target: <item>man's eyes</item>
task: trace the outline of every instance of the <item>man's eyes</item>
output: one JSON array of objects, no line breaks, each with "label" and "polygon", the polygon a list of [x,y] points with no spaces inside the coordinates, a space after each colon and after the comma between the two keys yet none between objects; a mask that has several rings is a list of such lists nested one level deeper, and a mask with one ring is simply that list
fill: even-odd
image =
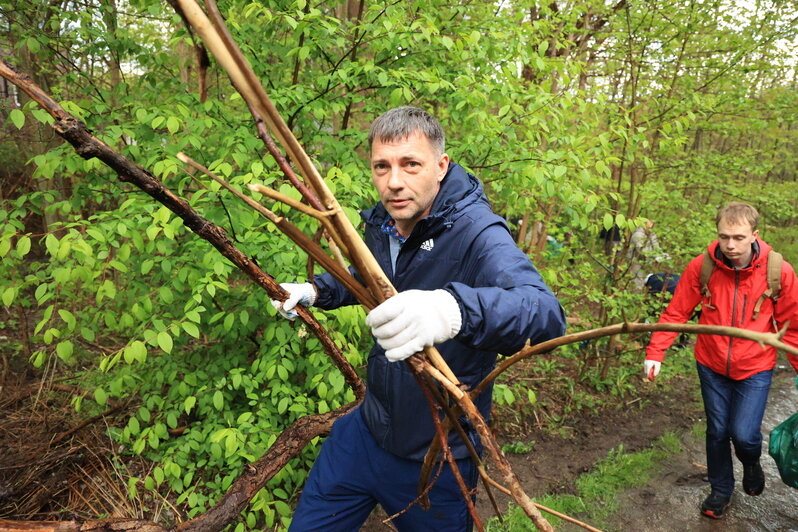
[{"label": "man's eyes", "polygon": [[[390,165],[383,163],[376,163],[371,166],[375,170],[381,171],[384,170],[389,169]],[[415,168],[423,166],[419,161],[409,161],[402,164],[407,167]]]}]

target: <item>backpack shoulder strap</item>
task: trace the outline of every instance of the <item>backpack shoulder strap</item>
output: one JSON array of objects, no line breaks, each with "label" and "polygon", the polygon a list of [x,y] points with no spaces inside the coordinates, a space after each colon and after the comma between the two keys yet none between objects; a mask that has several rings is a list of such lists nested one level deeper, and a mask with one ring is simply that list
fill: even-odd
[{"label": "backpack shoulder strap", "polygon": [[715,267],[714,261],[710,255],[709,251],[705,251],[701,267],[700,278],[701,294],[706,297],[711,299],[711,294],[708,287],[708,284]]},{"label": "backpack shoulder strap", "polygon": [[777,300],[780,294],[781,284],[781,276],[783,257],[781,254],[771,249],[768,255],[767,273],[768,283],[768,287],[771,292],[770,296],[774,301]]},{"label": "backpack shoulder strap", "polygon": [[771,249],[768,255],[767,262],[767,288],[757,301],[754,308],[753,315],[755,321],[758,317],[761,305],[765,299],[770,298],[775,302],[778,298],[780,294],[781,284],[781,273],[783,258],[781,254]]}]

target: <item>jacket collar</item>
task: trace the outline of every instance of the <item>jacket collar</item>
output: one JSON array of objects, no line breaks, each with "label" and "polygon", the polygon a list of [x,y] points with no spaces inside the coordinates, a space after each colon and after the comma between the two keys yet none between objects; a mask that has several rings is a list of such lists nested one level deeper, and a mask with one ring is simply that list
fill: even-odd
[{"label": "jacket collar", "polygon": [[[765,258],[771,247],[766,243],[758,238],[752,243],[752,249],[753,253],[749,264],[741,269],[744,270],[748,269],[764,261],[764,256]],[[710,256],[712,256],[718,266],[731,270],[736,269],[720,250],[719,241],[715,240],[709,247]]]}]

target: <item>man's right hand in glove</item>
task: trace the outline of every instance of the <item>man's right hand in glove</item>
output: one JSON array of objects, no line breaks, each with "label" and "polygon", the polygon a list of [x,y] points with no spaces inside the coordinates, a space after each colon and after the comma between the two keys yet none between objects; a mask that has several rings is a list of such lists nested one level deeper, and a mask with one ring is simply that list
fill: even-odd
[{"label": "man's right hand in glove", "polygon": [[270,300],[275,309],[284,317],[291,320],[295,319],[298,315],[294,310],[298,303],[305,307],[309,307],[313,305],[317,298],[317,294],[315,286],[311,283],[280,283],[280,286],[290,294],[285,301],[274,300]]}]

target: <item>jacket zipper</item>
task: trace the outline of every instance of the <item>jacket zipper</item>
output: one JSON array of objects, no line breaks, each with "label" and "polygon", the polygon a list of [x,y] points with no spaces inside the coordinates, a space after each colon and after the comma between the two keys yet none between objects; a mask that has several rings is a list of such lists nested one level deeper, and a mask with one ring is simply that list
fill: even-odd
[{"label": "jacket zipper", "polygon": [[740,324],[741,326],[744,325],[746,316],[747,306],[748,295],[744,295],[743,298],[743,302],[741,315]]},{"label": "jacket zipper", "polygon": [[[733,302],[731,320],[731,326],[735,328],[736,308],[737,298],[739,283],[740,274],[739,270],[735,270],[735,285],[733,297]],[[733,337],[729,337],[729,345],[727,354],[726,369],[726,376],[730,378],[730,373],[732,354],[733,343],[734,339]]]}]

